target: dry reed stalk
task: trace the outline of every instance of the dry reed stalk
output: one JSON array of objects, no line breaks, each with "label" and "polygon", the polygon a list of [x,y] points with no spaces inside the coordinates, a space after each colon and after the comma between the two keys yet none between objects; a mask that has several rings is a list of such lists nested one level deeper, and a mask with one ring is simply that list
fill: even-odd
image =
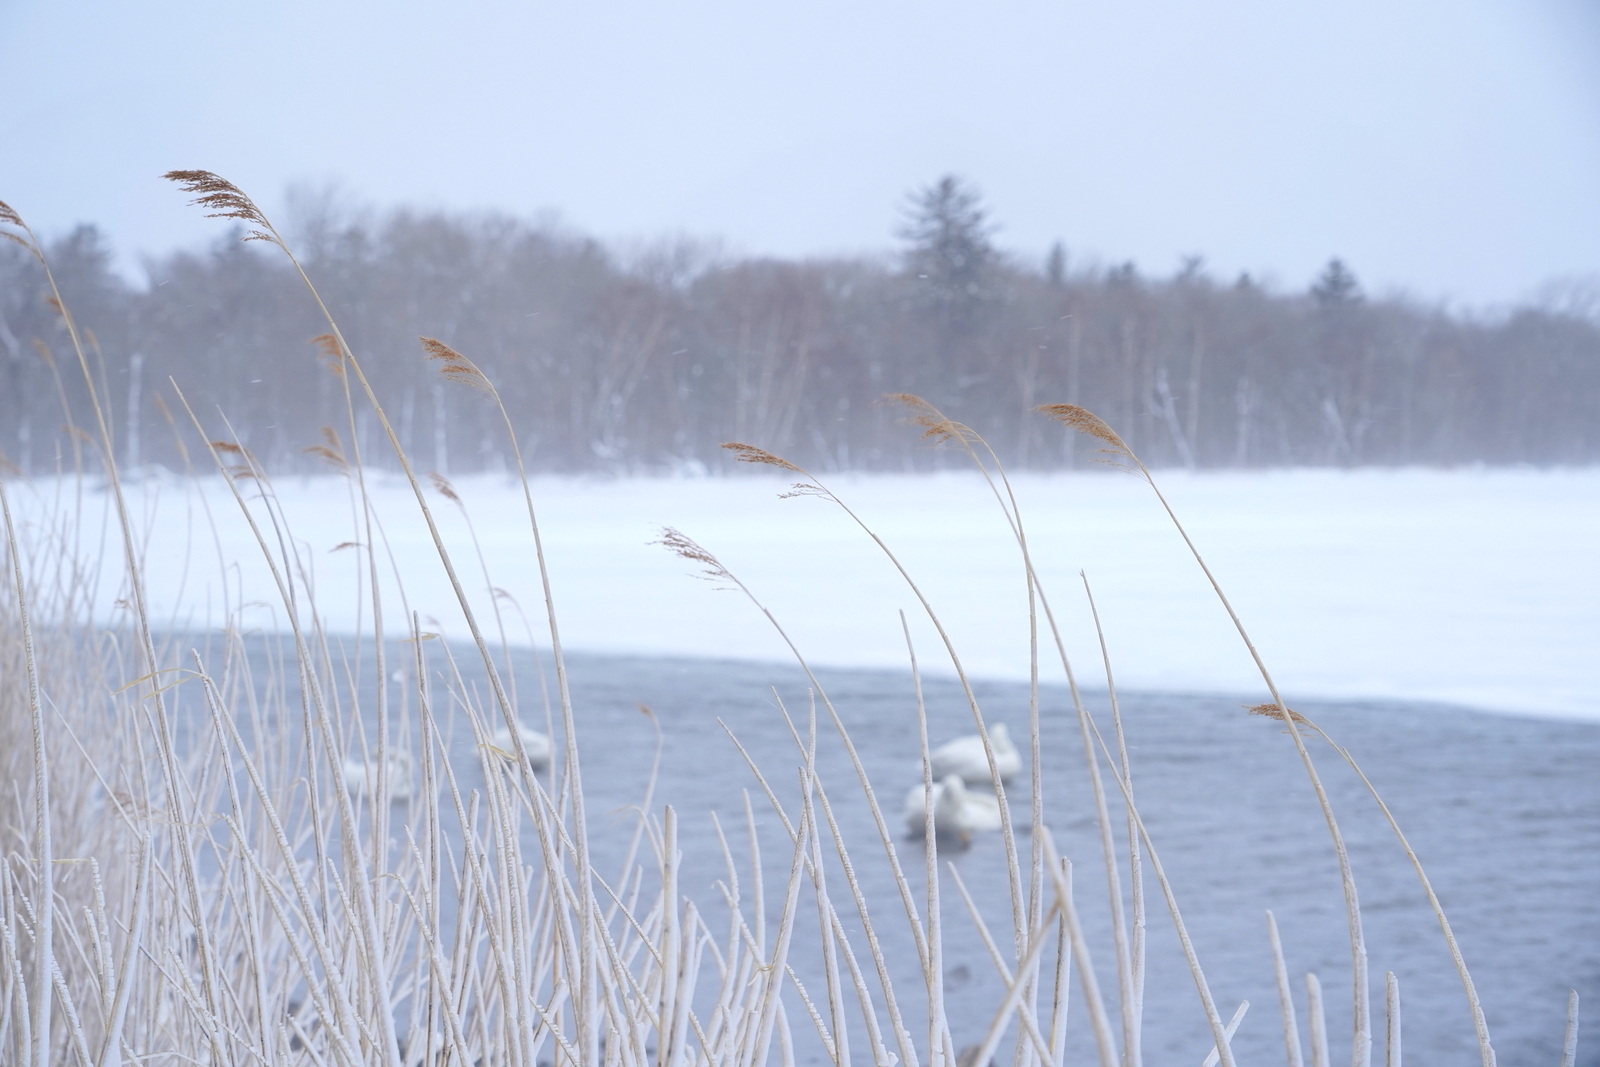
[{"label": "dry reed stalk", "polygon": [[[1224,1037],[1230,1041],[1249,1009],[1249,1001],[1242,1001],[1225,1026],[1224,1031]],[[1213,1047],[1202,1062],[1202,1067],[1217,1067],[1220,1057],[1217,1047]]]},{"label": "dry reed stalk", "polygon": [[[55,887],[54,880],[55,867],[50,810],[49,764],[45,743],[44,718],[28,603],[29,598],[8,495],[0,480],[0,514],[4,520],[16,600],[17,619],[25,669],[27,704],[32,740],[33,783],[37,848],[36,920],[33,933],[36,948],[31,1019],[32,1046],[28,1051],[36,1067],[48,1067],[51,1055],[51,1013],[54,1000],[50,992],[56,968],[53,935]],[[20,222],[9,207],[0,202],[0,220]]]},{"label": "dry reed stalk", "polygon": [[1308,973],[1305,980],[1307,989],[1307,1010],[1309,1019],[1311,1052],[1311,1067],[1330,1067],[1328,1046],[1326,1017],[1324,1011],[1320,981],[1314,973]]},{"label": "dry reed stalk", "polygon": [[[49,301],[59,315],[71,341],[96,418],[99,434],[99,458],[106,470],[119,528],[134,623],[144,664],[143,677],[152,678],[157,670],[157,658],[131,518],[116,465],[113,433],[89,360],[83,337],[62,296],[50,264],[30,227],[13,208],[0,202],[0,223],[20,230],[22,234],[1,230],[7,237],[30,251],[41,265],[50,290]],[[182,879],[188,899],[189,919],[198,929],[197,945],[201,969],[201,994],[208,1018],[214,1021],[219,1011],[219,994],[215,964],[205,932],[205,912],[201,900],[194,854],[187,834],[175,835],[182,866]],[[181,808],[177,769],[170,742],[172,728],[163,691],[152,684],[150,695],[158,731],[157,755],[162,761],[168,807],[175,811]],[[224,1043],[220,1030],[213,1024],[206,1028],[213,1055],[221,1057]],[[48,1021],[49,1006],[38,1009]],[[41,1042],[49,1040],[47,1035],[36,1035]],[[51,911],[47,896],[44,910]],[[36,989],[48,1001],[48,995]]]},{"label": "dry reed stalk", "polygon": [[1026,951],[1027,926],[1024,907],[1021,873],[1010,809],[998,769],[983,713],[955,646],[939,616],[913,577],[888,545],[861,517],[814,475],[793,463],[755,446],[736,441],[722,445],[742,462],[772,466],[799,474],[806,480],[796,484],[786,496],[816,496],[835,504],[872,540],[907,584],[938,634],[964,693],[991,770],[991,780],[999,800],[1002,839],[1005,847],[1012,898],[1013,933],[1018,956]]},{"label": "dry reed stalk", "polygon": [[1303,1060],[1299,1033],[1287,970],[1275,917],[1269,909],[1266,914],[1269,934],[1269,941],[1274,963],[1274,969],[1280,1003],[1282,1025],[1286,1046],[1286,1058],[1288,1067],[1302,1067]]},{"label": "dry reed stalk", "polygon": [[[1052,632],[1078,717],[1095,800],[1108,878],[1108,894],[1112,909],[1127,1063],[1140,1064],[1144,953],[1144,908],[1139,853],[1139,822],[1131,790],[1131,770],[1108,652],[1086,577],[1085,588],[1105,664],[1120,757],[1120,785],[1126,799],[1133,912],[1132,945],[1128,943],[1124,929],[1108,811],[1091,733],[1098,739],[1098,729],[1085,709],[1065,646],[1043,586],[1033,568],[1019,506],[1002,464],[984,439],[969,427],[955,422],[918,397],[902,394],[886,398],[919,412],[911,421],[924,428],[924,436],[940,443],[959,442],[984,477],[1006,517],[1020,548],[1029,580],[1031,674],[1037,685],[1037,644],[1033,608],[1035,594]],[[1105,424],[1086,410],[1057,405],[1049,409],[1069,425],[1104,441],[1114,466],[1131,470],[1139,463],[1129,447]],[[1219,1048],[1225,1050],[1224,1025],[1212,1005],[1198,961],[1189,948],[1182,921],[1169,892],[1167,898]]]},{"label": "dry reed stalk", "polygon": [[[1008,991],[1008,995],[996,1012],[986,1033],[986,1045],[990,1035],[997,1043],[1013,1011],[1019,1020],[1023,1034],[1042,1062],[1049,1062],[1050,1050],[1049,1043],[1041,1031],[1029,1002],[1027,977],[1032,967],[1023,965],[1015,974],[1007,965],[986,924],[982,918],[979,906],[967,888],[956,865],[950,865],[950,875],[997,973]],[[1041,927],[1030,940],[1030,953],[1035,957],[1050,941],[1043,934],[1053,920],[1062,914],[1059,903],[1054,901],[1041,917]],[[984,1045],[980,1044],[973,1058],[978,1062],[985,1062]]]},{"label": "dry reed stalk", "polygon": [[[149,671],[155,671],[154,643],[149,631],[143,584],[139,576],[136,541],[117,469],[109,418],[101,401],[95,375],[90,367],[83,337],[63,298],[48,260],[32,230],[14,209],[0,201],[0,222],[21,230],[22,234],[0,229],[0,234],[21,245],[33,255],[43,270],[50,290],[49,301],[60,317],[72,343],[97,420],[99,431],[100,459],[107,469],[107,485],[112,491],[122,535],[122,542],[135,619],[140,628]],[[65,391],[58,375],[57,391],[65,406]],[[54,371],[55,362],[44,348],[46,360]],[[159,691],[155,695],[158,711],[163,714]]]},{"label": "dry reed stalk", "polygon": [[1374,785],[1347,749],[1339,745],[1318,725],[1294,710],[1274,705],[1256,705],[1249,712],[1304,726],[1323,740],[1337,753],[1362,781],[1400,844],[1417,876],[1440,928],[1466,996],[1481,1054],[1485,1059],[1487,1067],[1494,1067],[1494,1054],[1481,1001],[1452,927],[1421,862],[1392,812]]},{"label": "dry reed stalk", "polygon": [[[1134,473],[1149,485],[1228,614],[1252,658],[1277,707],[1286,711],[1284,716],[1324,816],[1339,865],[1344,892],[1352,958],[1353,1016],[1352,1067],[1370,1067],[1372,1046],[1367,960],[1358,896],[1343,836],[1310,752],[1267,667],[1221,587],[1148,469],[1130,448],[1105,422],[1088,410],[1072,404],[1050,404],[1036,409],[1069,428],[1101,441],[1111,464]],[[1484,1067],[1494,1067],[1492,1048],[1483,1044]]]},{"label": "dry reed stalk", "polygon": [[953,1064],[953,1052],[945,1026],[943,947],[936,834],[934,821],[933,788],[926,706],[915,646],[903,609],[899,617],[906,645],[915,702],[919,752],[922,772],[924,822],[923,835],[925,902],[927,925],[926,954],[923,960],[923,972],[929,1003],[928,1062],[935,1067]]},{"label": "dry reed stalk", "polygon": [[[520,758],[524,756],[510,699],[499,676],[480,627],[407,454],[351,347],[306,271],[262,211],[238,187],[207,171],[172,171],[166,176],[197,196],[193,204],[213,209],[207,217],[240,218],[252,227],[246,239],[268,241],[282,249],[321,311],[342,358],[342,366],[353,372],[383,430],[411,488],[484,665]],[[546,604],[566,738],[563,771],[575,796],[581,795],[581,775],[569,687],[543,547],[521,451],[498,393],[468,360],[438,342],[423,339],[431,357],[443,359],[451,380],[465,381],[492,394],[505,423],[521,477]],[[597,947],[590,893],[580,895],[579,970],[582,1004],[577,1016],[581,1030],[579,1043],[585,1060],[593,1062],[599,1055],[599,1032],[593,1027],[599,1004]],[[584,814],[581,802],[572,806],[575,828],[572,841],[579,879],[586,882],[591,876]],[[397,1045],[388,1032],[384,1034],[392,1057],[397,1055]]]},{"label": "dry reed stalk", "polygon": [[1401,1016],[1398,979],[1393,971],[1387,971],[1385,979],[1386,1030],[1385,1035],[1385,1067],[1402,1067]]},{"label": "dry reed stalk", "polygon": [[1561,1067],[1575,1067],[1576,1062],[1579,1020],[1579,997],[1576,990],[1569,990],[1567,1015],[1564,1033]]},{"label": "dry reed stalk", "polygon": [[[1029,623],[1030,733],[1039,736],[1039,681],[1038,610],[1044,611],[1069,688],[1078,719],[1095,804],[1107,880],[1120,994],[1120,1009],[1127,1065],[1138,1067],[1143,1062],[1140,1044],[1143,978],[1144,901],[1137,838],[1131,815],[1127,823],[1133,919],[1131,946],[1124,918],[1122,896],[1103,785],[1090,737],[1089,716],[1044,587],[1035,570],[1019,502],[1002,462],[984,437],[971,428],[948,417],[936,407],[914,394],[889,394],[883,401],[902,405],[916,413],[909,421],[923,429],[923,438],[938,444],[956,443],[966,453],[992,493],[1018,546],[1026,578]],[[1035,826],[1043,823],[1043,781],[1039,763],[1039,746],[1031,748],[1032,813]],[[1033,892],[1030,898],[1029,923],[1037,922],[1043,866],[1039,840],[1032,843]],[[1112,704],[1120,744],[1123,730],[1114,697]],[[1131,771],[1123,745],[1123,773],[1131,788]]]},{"label": "dry reed stalk", "polygon": [[[1142,1063],[1141,1045],[1145,925],[1145,908],[1137,830],[1131,807],[1126,818],[1132,904],[1131,944],[1122,913],[1122,897],[1103,784],[1091,736],[1092,720],[1082,700],[1075,675],[1045,589],[1034,568],[1019,504],[1002,462],[981,434],[951,419],[922,398],[909,394],[890,394],[884,401],[901,404],[918,413],[909,421],[924,428],[924,437],[940,444],[957,442],[983,477],[999,505],[1018,545],[1028,579],[1030,669],[1030,721],[1037,736],[1038,694],[1038,653],[1037,608],[1044,612],[1071,695],[1078,721],[1095,803],[1108,882],[1117,964],[1126,1061],[1134,1067]],[[1124,780],[1131,805],[1131,768],[1103,639],[1101,652],[1105,663]],[[1111,444],[1118,455],[1131,455],[1125,444],[1098,419],[1085,412],[1084,425]],[[1042,783],[1038,767],[1038,747],[1033,748],[1034,823],[1042,822]],[[1042,870],[1035,840],[1034,871]]]},{"label": "dry reed stalk", "polygon": [[[701,567],[700,576],[738,590],[768,620],[800,666],[818,699],[822,701],[850,755],[899,893],[921,964],[925,971],[929,968],[930,952],[928,939],[918,918],[909,883],[902,872],[887,823],[868,781],[864,767],[825,688],[812,670],[810,664],[779,621],[762,603],[749,588],[708,550],[679,531],[666,527],[657,542],[678,556]],[[926,737],[923,737],[923,753],[926,764]],[[746,755],[746,762],[755,770],[754,762]]]},{"label": "dry reed stalk", "polygon": [[[1177,902],[1174,890],[1164,871],[1157,849],[1132,799],[1131,786],[1116,769],[1116,763],[1097,727],[1090,721],[1098,745],[1111,768],[1113,779],[1123,794],[1129,817],[1137,827],[1154,874],[1165,898],[1180,944],[1213,1036],[1214,1046],[1224,1067],[1235,1067],[1225,1025],[1221,1019]],[[1098,615],[1093,609],[1092,593],[1085,578],[1085,584],[1098,637],[1104,642]]]},{"label": "dry reed stalk", "polygon": [[1048,867],[1066,926],[1073,960],[1078,970],[1101,1067],[1113,1067],[1118,1061],[1114,1040],[1087,944],[1078,915],[1072,889],[1071,864],[1058,855],[1046,829],[1042,828],[1039,832],[1046,834],[1046,851]]}]

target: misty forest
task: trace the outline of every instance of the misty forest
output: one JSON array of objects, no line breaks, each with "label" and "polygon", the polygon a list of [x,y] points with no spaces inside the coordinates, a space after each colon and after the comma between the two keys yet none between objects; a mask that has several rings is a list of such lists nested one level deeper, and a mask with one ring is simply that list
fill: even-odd
[{"label": "misty forest", "polygon": [[[1054,469],[1084,460],[1029,408],[1048,402],[1080,403],[1105,416],[1153,466],[1218,467],[1595,463],[1600,456],[1600,321],[1550,304],[1475,315],[1364,292],[1356,273],[1336,257],[1298,289],[1212,275],[1198,255],[1162,275],[1127,264],[1079,263],[1062,244],[1034,262],[1000,248],[993,213],[970,184],[948,176],[909,194],[892,229],[898,247],[879,256],[800,259],[740,258],[688,238],[618,249],[557,224],[481,214],[336,209],[334,196],[301,195],[291,213],[290,240],[420,461],[443,472],[495,470],[505,463],[475,396],[445,387],[418,341],[432,335],[473,358],[503,394],[535,471],[694,472],[726,469],[720,441],[749,439],[817,469],[916,470],[943,462],[897,424],[901,413],[878,402],[885,393],[914,392],[970,421],[1017,468]],[[278,469],[312,469],[323,426],[341,406],[342,387],[313,342],[326,326],[286,261],[231,234],[206,249],[147,259],[142,287],[118,275],[106,240],[90,225],[46,243],[65,299],[92,334],[124,464],[183,462],[169,422],[172,379],[198,411],[221,412],[260,460]],[[43,474],[61,464],[59,427],[88,422],[84,386],[54,365],[68,341],[38,263],[21,248],[0,244],[0,452],[21,468]]]}]

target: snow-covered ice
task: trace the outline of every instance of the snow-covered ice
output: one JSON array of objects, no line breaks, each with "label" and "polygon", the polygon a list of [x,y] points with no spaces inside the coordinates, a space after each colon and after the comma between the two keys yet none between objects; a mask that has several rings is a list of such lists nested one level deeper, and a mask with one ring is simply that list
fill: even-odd
[{"label": "snow-covered ice", "polygon": [[[1449,702],[1508,712],[1600,719],[1600,470],[1307,470],[1254,473],[1157,473],[1158,481],[1229,596],[1288,701],[1310,697],[1392,698]],[[905,609],[922,669],[949,672],[949,658],[910,589],[885,556],[839,507],[820,498],[778,499],[788,482],[759,474],[725,479],[536,479],[533,485],[563,641],[569,649],[776,661],[789,657],[781,638],[744,597],[690,577],[696,568],[652,543],[665,525],[678,528],[716,554],[770,611],[814,664],[893,667],[908,663],[898,610]],[[1124,473],[1097,471],[1015,478],[1030,547],[1081,682],[1103,687],[1104,675],[1079,570],[1093,586],[1119,687],[1266,695],[1246,648],[1148,486]],[[969,673],[1023,679],[1029,671],[1027,601],[1020,556],[988,488],[975,473],[840,476],[827,483],[895,552],[926,594]],[[285,614],[247,526],[221,481],[150,479],[129,491],[148,538],[144,568],[154,617],[181,625],[279,626]],[[520,487],[500,477],[477,476],[454,483],[483,547],[488,581],[476,558],[460,508],[430,488],[428,498],[469,593],[488,618],[490,583],[510,593],[545,642],[540,588]],[[315,571],[317,612],[338,632],[368,626],[370,609],[352,585],[362,554],[340,544],[362,541],[343,478],[285,478],[274,490],[301,556]],[[390,627],[406,625],[392,575],[402,574],[407,606],[448,637],[466,637],[466,628],[408,486],[394,474],[370,474],[370,487],[394,563],[383,562]],[[13,506],[24,521],[36,521],[53,486],[12,486]],[[1042,676],[1057,681],[1062,675],[1041,617]],[[118,593],[107,585],[100,595],[108,613]]]}]

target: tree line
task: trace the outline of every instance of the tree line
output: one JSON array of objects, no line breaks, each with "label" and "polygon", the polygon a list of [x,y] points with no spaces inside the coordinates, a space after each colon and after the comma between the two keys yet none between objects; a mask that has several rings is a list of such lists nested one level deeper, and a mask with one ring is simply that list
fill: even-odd
[{"label": "tree line", "polygon": [[[1149,464],[1206,468],[1329,465],[1573,464],[1600,461],[1600,325],[1592,316],[1532,305],[1489,316],[1446,311],[1399,297],[1371,298],[1339,259],[1298,292],[1214,277],[1197,258],[1164,277],[1124,265],[1072,265],[1061,245],[1036,264],[998,248],[988,212],[972,186],[948,176],[908,196],[897,255],[804,259],[731,257],[687,239],[626,253],[556,225],[496,216],[398,210],[379,215],[309,211],[292,227],[294,245],[420,466],[461,473],[504,466],[506,450],[482,397],[446,382],[423,356],[418,335],[436,337],[475,360],[502,393],[531,466],[540,471],[638,473],[727,469],[719,442],[744,439],[817,469],[916,470],[947,462],[877,400],[887,393],[914,392],[982,432],[1011,466],[1044,470],[1083,462],[1084,446],[1029,410],[1059,400],[1084,405],[1106,418]],[[344,385],[311,341],[326,325],[282,255],[235,239],[146,261],[147,285],[121,279],[102,235],[83,226],[45,246],[64,297],[91,340],[92,360],[125,463],[181,464],[173,381],[216,436],[235,436],[273,470],[312,468],[327,425],[381,464],[385,450],[368,418],[344,426]],[[39,266],[21,249],[0,241],[0,451],[13,465],[45,473],[70,454],[63,426],[93,424],[81,376]]]}]

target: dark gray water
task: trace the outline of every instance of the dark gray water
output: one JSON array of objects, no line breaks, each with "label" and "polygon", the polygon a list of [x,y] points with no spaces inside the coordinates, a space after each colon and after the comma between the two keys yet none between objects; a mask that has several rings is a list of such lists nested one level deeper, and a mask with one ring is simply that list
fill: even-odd
[{"label": "dark gray water", "polygon": [[[1502,1065],[1558,1063],[1569,987],[1600,1006],[1600,725],[1495,716],[1442,705],[1296,701],[1291,703],[1349,749],[1387,801],[1425,865],[1473,972]],[[1283,1063],[1284,1053],[1264,912],[1276,913],[1304,1031],[1306,971],[1319,973],[1328,1010],[1333,1063],[1348,1062],[1352,983],[1343,898],[1329,835],[1293,744],[1279,723],[1244,713],[1241,697],[1122,694],[1138,800],[1223,1017],[1247,999],[1252,1006],[1233,1042],[1241,1063]],[[753,791],[772,890],[787,875],[788,843],[724,727],[733,730],[789,801],[799,760],[773,693],[803,719],[809,687],[795,668],[763,664],[575,655],[569,658],[594,856],[602,873],[621,863],[655,754],[657,733],[638,705],[649,705],[665,736],[657,803],[677,810],[685,870],[681,890],[715,916],[725,867],[711,815],[743,846],[743,790]],[[1348,844],[1365,920],[1380,1063],[1384,971],[1396,971],[1401,987],[1408,1064],[1477,1064],[1477,1045],[1461,985],[1414,871],[1361,782],[1325,745],[1314,749]],[[1103,865],[1077,725],[1064,687],[1046,687],[1041,701],[1045,821],[1070,860],[1102,987],[1116,1001]],[[910,672],[825,670],[818,674],[851,733],[895,832],[905,791],[921,780]],[[886,946],[912,1034],[926,1033],[920,971],[887,865],[843,747],[824,722],[817,761]],[[1145,1049],[1147,1063],[1199,1064],[1210,1047],[1209,1032],[1165,906],[1150,879]],[[956,1046],[980,1041],[1001,993],[1000,979],[948,879],[944,894],[946,996]],[[1009,892],[1001,840],[992,833],[942,857],[960,872],[1001,945],[1009,943]],[[955,681],[926,679],[924,685],[933,742],[972,732],[971,715]],[[975,688],[989,721],[1006,721],[1019,741],[1027,736],[1027,686],[986,681]],[[541,717],[532,652],[512,654],[525,719]],[[1092,1058],[1086,1014],[1075,978],[1069,1062]],[[921,895],[921,841],[899,840],[899,859]],[[1026,780],[1011,793],[1019,827],[1029,820]],[[1088,704],[1110,736],[1106,694],[1090,693]],[[1580,1043],[1580,1063],[1600,1063],[1600,1035]],[[470,739],[451,746],[458,768],[474,764]],[[841,910],[849,907],[842,881],[831,889]],[[771,891],[769,920],[780,905]]]},{"label": "dark gray water", "polygon": [[[1600,1006],[1600,725],[1505,717],[1434,705],[1295,702],[1349,750],[1390,805],[1430,875],[1473,972],[1502,1064],[1558,1063],[1568,988]],[[1325,991],[1335,1063],[1348,1056],[1349,954],[1341,890],[1329,836],[1291,740],[1278,723],[1249,715],[1228,697],[1123,694],[1122,703],[1139,801],[1223,1016],[1245,998],[1253,1005],[1234,1041],[1242,1063],[1284,1061],[1264,911],[1275,910],[1304,1025],[1303,974],[1318,971]],[[636,707],[642,701],[656,712],[666,736],[660,801],[678,809],[686,859],[702,868],[706,887],[723,869],[708,813],[738,824],[742,790],[754,782],[716,720],[727,722],[773,778],[793,781],[794,747],[775,707],[772,686],[795,714],[807,708],[807,686],[797,670],[769,665],[579,656],[570,666],[591,812],[637,803],[655,735]],[[1384,970],[1395,970],[1401,984],[1406,1057],[1413,1064],[1476,1063],[1478,1049],[1459,980],[1414,872],[1360,780],[1324,747],[1318,761],[1346,836],[1363,907],[1380,1036]],[[1079,868],[1076,881],[1103,985],[1114,987],[1103,872],[1078,731],[1064,687],[1051,687],[1041,701],[1046,822]],[[912,687],[908,672],[824,671],[819,676],[845,720],[896,830],[902,793],[920,779]],[[1199,1063],[1209,1046],[1206,1026],[1168,914],[1151,885],[1146,1048],[1150,1062]],[[825,734],[820,764],[837,812],[859,843],[853,855],[905,966],[906,989],[918,991],[914,954],[864,805],[840,800],[859,795],[841,745]],[[953,891],[945,889],[947,991],[957,1045],[979,1040],[999,993],[999,979]],[[1010,928],[1005,863],[997,835],[946,857],[960,871],[999,938]],[[934,741],[972,732],[970,713],[954,681],[924,681]],[[1027,735],[1027,686],[984,682],[976,687],[987,717]],[[920,883],[921,843],[902,842],[901,863]],[[1590,1038],[1582,1062],[1600,1063],[1600,1038]],[[1090,695],[1091,711],[1106,712],[1104,693]],[[1026,785],[1012,801],[1025,822]],[[1072,1029],[1083,1038],[1086,1020],[1080,1011]]]}]

